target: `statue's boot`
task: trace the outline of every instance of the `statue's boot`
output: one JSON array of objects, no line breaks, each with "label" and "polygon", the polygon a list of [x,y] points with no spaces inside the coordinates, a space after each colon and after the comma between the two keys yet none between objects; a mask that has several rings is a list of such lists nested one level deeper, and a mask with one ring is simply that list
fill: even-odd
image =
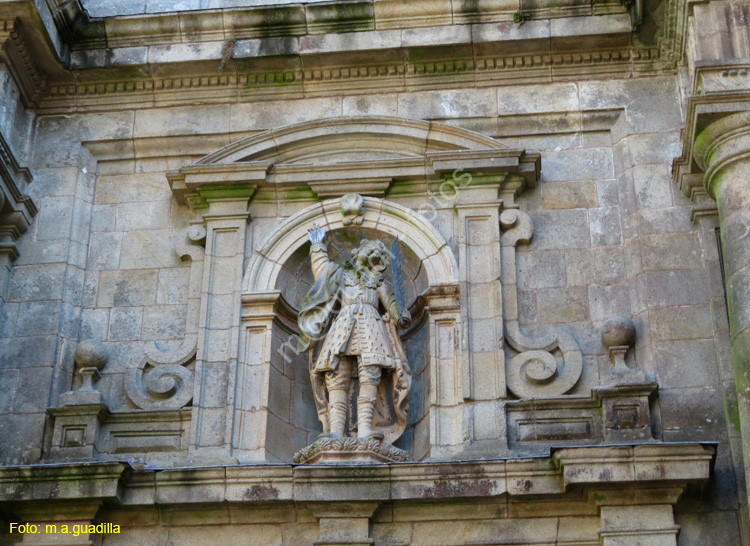
[{"label": "statue's boot", "polygon": [[374,408],[376,399],[377,385],[368,383],[360,385],[360,394],[357,400],[357,410],[358,438],[365,439],[363,438],[374,437],[383,438],[382,433],[373,432],[372,427]]},{"label": "statue's boot", "polygon": [[330,435],[336,438],[343,438],[348,413],[347,398],[347,392],[344,390],[329,390],[329,408],[328,408],[330,427]]}]

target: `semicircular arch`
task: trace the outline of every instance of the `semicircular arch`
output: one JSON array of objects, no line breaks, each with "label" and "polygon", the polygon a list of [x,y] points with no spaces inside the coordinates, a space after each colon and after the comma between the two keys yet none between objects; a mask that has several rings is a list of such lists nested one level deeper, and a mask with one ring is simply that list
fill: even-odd
[{"label": "semicircular arch", "polygon": [[[361,227],[385,233],[398,238],[420,259],[430,286],[458,283],[458,265],[454,254],[443,237],[427,220],[411,209],[387,200],[365,196],[362,222]],[[242,286],[244,292],[267,292],[276,290],[279,275],[285,263],[301,246],[308,242],[307,231],[314,223],[331,231],[343,229],[344,225],[340,209],[340,199],[333,199],[311,205],[285,220],[263,245],[252,256],[244,275]]]}]

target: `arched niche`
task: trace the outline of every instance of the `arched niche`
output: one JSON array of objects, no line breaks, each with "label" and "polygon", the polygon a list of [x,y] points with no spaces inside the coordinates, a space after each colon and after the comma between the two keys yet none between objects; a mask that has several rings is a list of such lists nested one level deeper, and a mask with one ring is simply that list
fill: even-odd
[{"label": "arched niche", "polygon": [[[398,443],[416,458],[423,458],[429,450],[430,333],[431,327],[429,312],[423,312],[424,296],[432,287],[455,286],[458,281],[458,266],[454,255],[441,235],[419,214],[403,206],[381,199],[368,197],[363,199],[361,213],[356,223],[345,225],[340,199],[327,200],[303,210],[281,223],[276,231],[251,258],[243,280],[243,300],[247,302],[243,316],[246,341],[240,352],[248,355],[243,365],[262,368],[250,375],[264,378],[267,405],[253,406],[253,410],[265,418],[264,447],[266,460],[289,461],[293,451],[311,442],[320,430],[312,396],[308,371],[309,354],[297,354],[293,347],[298,333],[295,321],[300,301],[313,280],[309,270],[307,230],[316,223],[328,231],[327,240],[346,252],[363,238],[380,239],[389,245],[397,236],[402,243],[409,304],[415,316],[415,323],[402,337],[413,376],[413,384],[410,396],[410,417],[406,432]],[[253,362],[262,336],[270,349],[262,361]],[[329,252],[332,259],[342,263],[343,259],[329,244]],[[266,302],[259,314],[257,302]],[[280,392],[289,393],[288,397],[279,396]]]}]

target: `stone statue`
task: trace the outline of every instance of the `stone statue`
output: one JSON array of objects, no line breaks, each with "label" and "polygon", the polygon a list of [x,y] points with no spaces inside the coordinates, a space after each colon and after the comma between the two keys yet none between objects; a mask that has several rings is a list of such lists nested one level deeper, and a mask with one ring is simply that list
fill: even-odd
[{"label": "stone statue", "polygon": [[342,254],[346,262],[342,266],[329,258],[327,246],[322,242],[326,231],[315,224],[309,231],[311,263],[315,283],[302,302],[298,321],[302,334],[302,350],[318,348],[310,354],[310,370],[317,410],[325,432],[320,437],[339,439],[355,436],[361,441],[368,439],[384,440],[389,443],[394,441],[404,432],[408,411],[408,393],[411,382],[411,375],[396,328],[407,328],[412,321],[408,309],[400,308],[392,285],[386,278],[392,254],[381,240],[362,240],[349,256]]}]

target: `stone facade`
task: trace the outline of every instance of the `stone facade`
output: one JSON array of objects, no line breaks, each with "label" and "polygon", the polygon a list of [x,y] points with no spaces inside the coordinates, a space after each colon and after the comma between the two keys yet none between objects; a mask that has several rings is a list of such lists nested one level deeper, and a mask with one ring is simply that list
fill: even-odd
[{"label": "stone facade", "polygon": [[[750,4],[742,1],[498,0],[340,0],[307,2],[199,0],[0,0],[0,545],[268,544],[285,545],[647,545],[750,544],[746,469],[750,469],[750,249],[747,245],[750,188]],[[348,252],[363,239],[399,240],[403,248],[404,294],[413,321],[399,333],[411,376],[408,419],[393,449],[336,438],[323,439],[309,368],[315,357],[299,351],[298,311],[313,283],[307,231],[315,224],[326,228],[326,240]],[[310,465],[327,448],[349,463]]]}]

